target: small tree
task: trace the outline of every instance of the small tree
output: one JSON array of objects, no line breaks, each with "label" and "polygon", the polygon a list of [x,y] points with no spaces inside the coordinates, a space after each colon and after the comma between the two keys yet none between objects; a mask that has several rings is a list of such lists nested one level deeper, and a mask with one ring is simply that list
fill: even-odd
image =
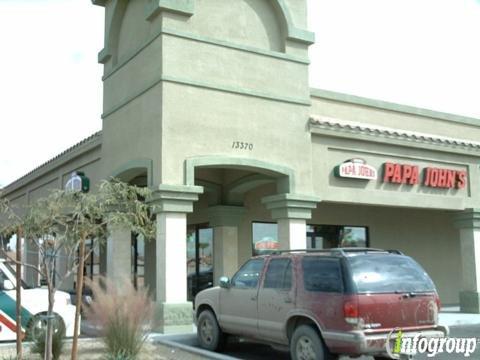
[{"label": "small tree", "polygon": [[[16,321],[17,325],[16,330],[16,347],[17,359],[20,360],[23,358],[22,343],[23,335],[21,326],[18,325],[22,323],[21,308],[21,288],[17,285],[21,283],[21,241],[23,233],[23,230],[21,226],[21,219],[10,206],[9,202],[2,196],[2,192],[0,190],[0,220],[4,220],[3,227],[4,231],[0,233],[2,240],[2,249],[4,252],[4,246],[6,246],[5,239],[10,237],[15,231],[16,237],[16,285]],[[1,223],[0,221],[0,229],[2,229]]]},{"label": "small tree", "polygon": [[[76,359],[79,327],[79,318],[83,288],[83,266],[85,259],[89,257],[95,247],[95,242],[102,242],[106,239],[108,230],[107,224],[114,226],[121,226],[142,234],[148,239],[153,235],[153,224],[149,214],[148,207],[143,200],[150,195],[149,189],[132,186],[116,180],[102,181],[95,193],[78,193],[67,191],[54,191],[48,196],[35,202],[27,207],[24,215],[17,218],[16,226],[23,228],[25,239],[33,243],[40,254],[40,263],[38,267],[28,264],[24,264],[35,269],[45,279],[48,290],[48,305],[47,319],[52,319],[55,293],[62,285],[65,280],[77,272],[77,285],[76,289],[77,303],[72,350],[72,359]],[[49,320],[46,335],[45,359],[50,360],[52,356],[52,322]],[[58,274],[55,270],[56,260],[61,256],[65,256],[68,268],[65,274]],[[85,239],[92,239],[93,245],[89,251],[85,253]],[[3,227],[3,232],[11,232],[12,223]],[[4,201],[2,206],[4,210],[10,208]]]}]

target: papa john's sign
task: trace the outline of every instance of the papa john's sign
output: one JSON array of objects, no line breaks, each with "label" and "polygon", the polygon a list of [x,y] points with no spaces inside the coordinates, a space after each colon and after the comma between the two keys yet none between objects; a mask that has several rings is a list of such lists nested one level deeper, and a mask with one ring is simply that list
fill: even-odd
[{"label": "papa john's sign", "polygon": [[[383,165],[383,177],[381,181],[385,183],[413,185],[421,185],[427,187],[449,189],[464,189],[467,185],[467,171],[435,167],[426,167],[422,169],[417,165],[395,163],[386,161]],[[343,178],[349,178],[365,180],[377,180],[377,170],[372,166],[367,164],[363,159],[356,158],[348,160],[334,168],[334,175]]]},{"label": "papa john's sign", "polygon": [[340,165],[335,167],[334,172],[335,176],[339,177],[360,179],[367,180],[377,180],[377,170],[372,166],[366,164],[365,160],[356,158],[346,161]]},{"label": "papa john's sign", "polygon": [[420,179],[420,171],[419,166],[416,165],[402,164],[387,162],[383,164],[383,182],[387,183],[416,185],[420,184],[427,187],[451,189],[462,189],[466,187],[467,177],[467,172],[463,170],[456,170],[434,167],[427,167],[423,169],[423,175]]}]

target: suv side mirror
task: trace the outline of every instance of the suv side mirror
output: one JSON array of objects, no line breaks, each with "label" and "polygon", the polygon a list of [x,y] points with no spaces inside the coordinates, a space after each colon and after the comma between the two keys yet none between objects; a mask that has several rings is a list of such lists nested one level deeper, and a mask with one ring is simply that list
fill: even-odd
[{"label": "suv side mirror", "polygon": [[221,276],[219,280],[219,286],[226,289],[230,288],[230,279],[228,277],[224,276]]},{"label": "suv side mirror", "polygon": [[6,279],[5,281],[4,279],[2,286],[3,284],[3,290],[7,290],[6,291],[15,289],[15,287],[11,280]]}]

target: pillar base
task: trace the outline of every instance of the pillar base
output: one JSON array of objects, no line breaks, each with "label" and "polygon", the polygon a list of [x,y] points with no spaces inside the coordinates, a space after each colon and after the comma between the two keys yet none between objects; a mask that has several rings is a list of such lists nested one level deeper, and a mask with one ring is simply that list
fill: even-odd
[{"label": "pillar base", "polygon": [[178,303],[157,303],[155,305],[155,316],[154,331],[165,334],[186,333],[190,333],[194,331],[193,311],[192,302]]},{"label": "pillar base", "polygon": [[460,294],[460,311],[466,313],[471,313],[480,314],[480,294],[479,292],[469,291],[461,291]]}]

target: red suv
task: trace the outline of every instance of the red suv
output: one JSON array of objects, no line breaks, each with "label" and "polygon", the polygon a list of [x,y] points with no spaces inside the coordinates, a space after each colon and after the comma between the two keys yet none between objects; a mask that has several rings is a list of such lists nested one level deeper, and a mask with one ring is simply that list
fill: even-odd
[{"label": "red suv", "polygon": [[326,250],[287,251],[252,258],[245,263],[231,279],[222,276],[220,286],[199,292],[195,300],[195,310],[199,343],[204,348],[215,351],[223,346],[227,335],[234,335],[290,349],[292,359],[310,360],[335,359],[340,355],[371,355],[378,359],[390,358],[387,351],[387,340],[392,332],[401,329],[404,336],[441,337],[448,335],[448,328],[437,325],[440,302],[434,284],[422,267],[411,258],[397,251],[366,248],[339,248]]}]

